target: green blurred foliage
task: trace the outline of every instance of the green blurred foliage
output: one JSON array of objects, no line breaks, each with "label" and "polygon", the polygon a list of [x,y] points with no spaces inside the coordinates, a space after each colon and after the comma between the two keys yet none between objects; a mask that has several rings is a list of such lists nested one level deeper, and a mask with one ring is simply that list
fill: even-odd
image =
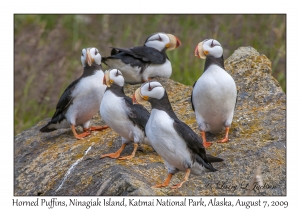
[{"label": "green blurred foliage", "polygon": [[[252,46],[260,53],[266,55],[272,62],[273,75],[279,82],[283,90],[286,91],[286,15],[282,14],[254,15],[244,15],[240,14],[230,15],[208,15],[182,14],[170,15],[158,14],[150,15],[146,14],[134,15],[117,14],[91,15],[46,14],[38,15],[19,14],[14,16],[14,114],[15,135],[35,124],[42,119],[49,117],[54,113],[57,101],[67,85],[80,76],[83,69],[80,62],[81,49],[88,47],[97,47],[103,57],[110,54],[111,47],[130,47],[143,45],[146,38],[152,33],[161,31],[173,34],[181,40],[182,44],[178,49],[168,52],[168,56],[172,63],[173,71],[171,79],[187,85],[192,85],[202,73],[205,61],[194,57],[194,49],[199,42],[207,38],[217,39],[222,45],[224,50],[224,58],[226,59],[238,48],[242,46]],[[104,63],[102,68],[107,69]]]}]

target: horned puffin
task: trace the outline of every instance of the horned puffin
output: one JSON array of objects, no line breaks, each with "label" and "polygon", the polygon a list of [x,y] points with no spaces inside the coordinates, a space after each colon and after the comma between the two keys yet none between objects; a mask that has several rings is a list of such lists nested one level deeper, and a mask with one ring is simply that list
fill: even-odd
[{"label": "horned puffin", "polygon": [[223,49],[220,43],[214,39],[206,39],[198,44],[195,49],[195,56],[206,60],[203,74],[200,77],[194,84],[191,96],[192,107],[195,113],[197,122],[203,141],[204,146],[207,147],[213,143],[206,141],[205,132],[218,133],[225,129],[226,131],[225,138],[217,141],[220,143],[228,142],[228,137],[229,129],[231,125],[234,113],[235,106],[237,98],[237,91],[235,82],[231,75],[226,72],[224,66]]},{"label": "horned puffin", "polygon": [[103,57],[101,61],[111,68],[119,69],[121,71],[126,83],[133,84],[143,83],[144,82],[155,77],[164,77],[169,78],[172,72],[172,68],[171,63],[166,53],[166,50],[173,50],[181,45],[180,41],[177,37],[173,35],[160,32],[161,33],[155,33],[149,36],[146,40],[143,46],[132,47],[128,49],[122,48],[118,48],[112,47],[111,56]]},{"label": "horned puffin", "polygon": [[120,70],[116,69],[106,71],[104,76],[103,83],[107,85],[100,108],[100,113],[102,117],[109,127],[113,129],[117,133],[121,136],[122,140],[122,145],[120,149],[114,153],[105,154],[101,156],[101,158],[106,157],[114,158],[118,158],[128,143],[134,143],[134,149],[131,155],[119,158],[120,159],[130,159],[134,157],[139,143],[146,144],[150,145],[145,133],[145,127],[150,115],[148,111],[142,105],[134,106],[132,102],[132,99],[126,96],[123,89],[124,83],[124,79]]},{"label": "horned puffin", "polygon": [[[102,130],[108,128],[108,126],[94,126],[90,127],[90,120],[99,110],[106,86],[102,83],[104,75],[101,65],[101,56],[97,48],[90,48],[82,49],[81,62],[84,68],[83,74],[77,79],[70,84],[63,93],[60,98],[56,106],[56,110],[50,122],[39,130],[42,132],[50,132],[62,128],[66,128],[70,127],[76,139],[81,139],[89,135],[90,135],[91,131],[98,130]],[[83,126],[84,132],[80,134],[76,133],[75,126]]]},{"label": "horned puffin", "polygon": [[138,87],[133,96],[133,104],[145,104],[147,101],[150,102],[152,108],[149,120],[146,125],[146,132],[148,139],[155,150],[164,160],[168,170],[168,175],[164,183],[153,186],[154,188],[167,187],[173,175],[179,171],[183,171],[186,172],[183,181],[172,187],[173,189],[181,187],[183,183],[187,181],[190,173],[197,175],[199,175],[206,169],[213,172],[218,170],[212,166],[211,162],[221,162],[223,159],[206,154],[206,150],[197,134],[187,125],[183,122],[179,120],[173,110],[169,101],[167,93],[161,84],[155,81],[145,82],[139,89]]}]

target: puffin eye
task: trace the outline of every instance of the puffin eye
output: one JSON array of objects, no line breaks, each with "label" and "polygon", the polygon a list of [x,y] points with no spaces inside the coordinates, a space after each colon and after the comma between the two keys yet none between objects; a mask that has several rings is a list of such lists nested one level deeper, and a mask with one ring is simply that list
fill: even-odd
[{"label": "puffin eye", "polygon": [[122,75],[121,74],[117,68],[116,76]]},{"label": "puffin eye", "polygon": [[82,49],[82,53],[81,55],[83,58],[86,51],[86,49]]},{"label": "puffin eye", "polygon": [[162,39],[158,33],[158,38],[159,36],[158,40],[161,41],[162,41]]},{"label": "puffin eye", "polygon": [[211,44],[211,47],[220,46],[222,46],[220,44],[216,43],[214,43],[214,39]]},{"label": "puffin eye", "polygon": [[151,91],[153,89],[150,85],[150,81],[149,84],[148,90]]}]

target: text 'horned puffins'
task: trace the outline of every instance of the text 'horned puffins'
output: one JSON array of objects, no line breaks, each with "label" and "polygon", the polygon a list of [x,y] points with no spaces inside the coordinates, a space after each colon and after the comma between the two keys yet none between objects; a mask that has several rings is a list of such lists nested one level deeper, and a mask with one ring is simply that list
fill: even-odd
[{"label": "text 'horned puffins'", "polygon": [[[76,139],[81,139],[89,135],[94,130],[102,130],[108,128],[108,126],[94,126],[90,127],[90,121],[93,116],[98,113],[103,96],[106,86],[102,83],[104,74],[102,70],[101,63],[101,56],[97,48],[93,48],[82,49],[81,61],[84,68],[83,74],[77,79],[70,84],[63,93],[60,98],[56,107],[56,110],[52,118],[48,124],[40,129],[41,132],[50,132],[62,128],[66,128],[70,127]],[[84,132],[80,134],[76,133],[75,126],[83,126]]]},{"label": "text 'horned puffins'", "polygon": [[132,102],[132,99],[126,96],[123,89],[124,83],[124,79],[120,70],[115,69],[105,71],[104,82],[107,86],[100,108],[100,113],[102,117],[109,127],[111,128],[122,137],[122,146],[117,152],[113,153],[106,154],[101,156],[101,158],[106,157],[114,158],[118,158],[128,143],[134,142],[134,149],[131,155],[119,158],[120,159],[130,159],[134,157],[138,147],[138,143],[146,144],[150,145],[145,133],[145,127],[150,115],[149,113],[142,105],[134,106]]},{"label": "text 'horned puffins'", "polygon": [[173,175],[179,171],[185,171],[186,173],[183,181],[172,187],[173,189],[181,187],[183,183],[187,181],[190,173],[200,175],[206,168],[210,171],[218,171],[210,164],[213,162],[221,162],[223,159],[206,154],[206,150],[197,134],[187,125],[183,122],[179,120],[173,110],[169,101],[167,93],[163,87],[159,82],[153,81],[145,83],[135,91],[133,98],[133,102],[143,104],[147,101],[150,102],[152,109],[149,120],[146,125],[146,134],[152,146],[156,151],[164,160],[168,170],[168,175],[164,183],[153,186],[153,187],[158,188],[168,186]]},{"label": "text 'horned puffins'", "polygon": [[195,56],[206,59],[205,64],[204,71],[200,78],[194,83],[191,99],[193,109],[195,112],[197,122],[203,141],[204,146],[207,147],[211,145],[211,142],[206,142],[205,132],[217,133],[225,129],[226,129],[225,137],[217,142],[223,143],[228,141],[229,128],[231,125],[234,113],[235,106],[237,98],[237,92],[236,85],[233,78],[226,72],[224,67],[223,50],[222,46],[217,40],[211,39],[206,39],[198,44],[195,49]]},{"label": "text 'horned puffins'", "polygon": [[144,82],[155,77],[163,77],[170,78],[172,71],[172,67],[165,50],[172,50],[180,46],[181,44],[180,40],[175,36],[171,34],[161,33],[151,34],[145,41],[144,46],[140,46],[129,48],[117,48],[113,47],[112,51],[110,56],[104,57],[102,58],[102,62],[109,66],[111,68],[119,69],[121,71],[126,83],[133,84],[143,83]]}]

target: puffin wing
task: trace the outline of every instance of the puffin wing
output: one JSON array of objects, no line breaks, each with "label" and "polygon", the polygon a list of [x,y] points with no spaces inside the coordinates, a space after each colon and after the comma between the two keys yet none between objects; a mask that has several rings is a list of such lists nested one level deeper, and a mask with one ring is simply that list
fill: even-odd
[{"label": "puffin wing", "polygon": [[80,78],[78,78],[69,85],[63,93],[60,98],[57,104],[55,113],[54,114],[52,118],[52,119],[56,118],[56,117],[64,112],[71,104],[74,98],[73,96],[72,98],[72,93],[76,86]]},{"label": "puffin wing", "polygon": [[186,143],[188,148],[194,153],[195,153],[197,162],[201,163],[204,167],[212,171],[216,171],[216,169],[212,166],[210,161],[208,157],[206,156],[206,152],[205,148],[202,143],[199,137],[198,136],[191,128],[181,121],[177,119],[174,119],[174,123],[173,124],[174,128],[179,135],[183,138]]},{"label": "puffin wing", "polygon": [[139,104],[133,105],[132,103],[132,99],[126,96],[125,98],[124,96],[125,103],[128,108],[127,111],[128,118],[136,125],[141,128],[141,130],[145,131],[145,128],[148,120],[150,116],[150,114],[145,107]]},{"label": "puffin wing", "polygon": [[234,109],[236,109],[238,98],[238,92],[237,90],[236,100]]},{"label": "puffin wing", "polygon": [[51,127],[52,124],[60,123],[65,119],[65,115],[64,114],[67,108],[71,105],[74,98],[74,97],[71,96],[73,91],[75,88],[80,78],[78,78],[78,79],[72,82],[65,90],[61,96],[57,104],[55,113],[54,114],[51,119],[45,126],[40,129],[41,132],[50,132],[57,129],[55,127]]},{"label": "puffin wing", "polygon": [[[191,98],[191,102],[193,111],[195,111],[194,105],[193,102],[193,91],[192,89]],[[193,90],[194,88],[195,84],[196,86],[197,80],[193,85]]]},{"label": "puffin wing", "polygon": [[166,60],[166,54],[155,49],[155,48],[144,46],[137,46],[139,47],[134,47],[129,49],[119,48],[113,48],[115,53],[116,51],[119,52],[111,56],[112,57],[118,58],[122,60],[123,62],[127,64],[131,61],[132,63],[132,59],[128,58],[130,57],[141,60],[143,62],[155,64],[163,64]]}]

